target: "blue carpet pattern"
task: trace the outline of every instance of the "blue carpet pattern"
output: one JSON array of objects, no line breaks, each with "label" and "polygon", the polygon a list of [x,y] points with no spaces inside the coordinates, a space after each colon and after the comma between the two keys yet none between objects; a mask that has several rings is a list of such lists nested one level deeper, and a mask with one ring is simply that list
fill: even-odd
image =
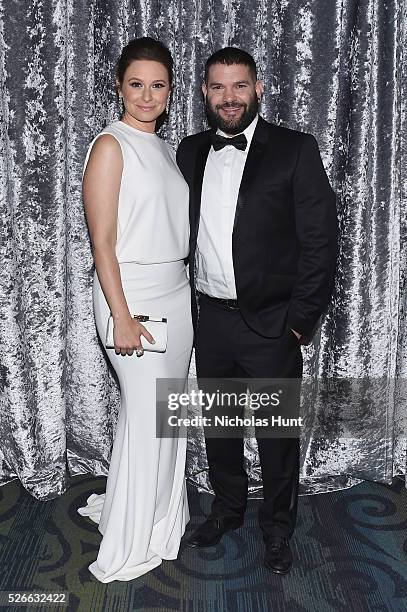
[{"label": "blue carpet pattern", "polygon": [[[257,520],[259,500],[250,500],[244,526],[235,532],[228,533],[217,547],[199,551],[182,546],[178,561],[167,561],[147,575],[130,582],[99,583],[87,570],[89,563],[95,559],[101,537],[95,524],[77,514],[77,508],[84,505],[90,492],[103,492],[106,479],[83,475],[72,478],[69,489],[62,497],[46,502],[39,502],[26,493],[17,480],[0,488],[0,591],[68,591],[68,602],[65,607],[33,606],[0,606],[0,610],[67,610],[71,612],[120,612],[138,610],[145,612],[171,611],[188,612],[285,612],[376,611],[405,612],[407,608],[407,492],[404,482],[397,477],[390,486],[365,481],[355,487],[327,494],[300,497],[297,529],[291,543],[295,559],[292,571],[287,576],[276,576],[263,567],[263,544]],[[188,533],[209,513],[212,497],[189,488],[191,518]]]}]

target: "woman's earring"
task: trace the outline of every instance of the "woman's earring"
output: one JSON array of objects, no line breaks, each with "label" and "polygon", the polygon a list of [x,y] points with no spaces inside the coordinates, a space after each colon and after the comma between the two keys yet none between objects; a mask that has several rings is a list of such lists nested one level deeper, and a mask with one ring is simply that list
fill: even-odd
[{"label": "woman's earring", "polygon": [[168,97],[166,105],[166,114],[168,115],[169,113],[170,101]]}]

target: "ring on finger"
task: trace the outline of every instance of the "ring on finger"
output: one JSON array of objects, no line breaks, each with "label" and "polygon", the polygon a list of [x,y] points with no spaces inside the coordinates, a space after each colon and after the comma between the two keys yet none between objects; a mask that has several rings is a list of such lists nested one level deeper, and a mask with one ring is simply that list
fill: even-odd
[{"label": "ring on finger", "polygon": [[137,357],[139,357],[143,356],[144,353],[144,349],[142,348],[138,348],[137,347],[136,352]]}]

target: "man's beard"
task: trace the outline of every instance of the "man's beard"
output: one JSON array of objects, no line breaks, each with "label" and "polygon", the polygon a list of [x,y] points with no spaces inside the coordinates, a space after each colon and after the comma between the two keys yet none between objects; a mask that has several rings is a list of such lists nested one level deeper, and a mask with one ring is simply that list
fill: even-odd
[{"label": "man's beard", "polygon": [[[235,102],[225,103],[221,105],[211,106],[208,97],[206,97],[205,105],[205,109],[208,121],[211,127],[222,130],[225,134],[235,135],[241,133],[246,129],[257,115],[259,107],[259,103],[256,94],[255,94],[248,104]],[[244,107],[244,111],[239,119],[235,119],[225,120],[219,113],[219,109],[224,108],[231,108],[240,107],[240,106]]]}]

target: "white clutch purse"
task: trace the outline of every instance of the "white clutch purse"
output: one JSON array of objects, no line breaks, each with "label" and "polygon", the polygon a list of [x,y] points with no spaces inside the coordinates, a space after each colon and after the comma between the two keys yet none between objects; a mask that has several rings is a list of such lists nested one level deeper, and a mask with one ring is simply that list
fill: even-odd
[{"label": "white clutch purse", "polygon": [[[165,352],[167,347],[167,318],[154,318],[147,315],[131,315],[132,317],[137,319],[147,330],[153,337],[155,341],[155,344],[151,344],[141,335],[141,343],[145,351],[156,352]],[[107,326],[105,346],[107,348],[114,348],[113,328],[114,328],[113,318],[111,314],[108,319]]]}]

